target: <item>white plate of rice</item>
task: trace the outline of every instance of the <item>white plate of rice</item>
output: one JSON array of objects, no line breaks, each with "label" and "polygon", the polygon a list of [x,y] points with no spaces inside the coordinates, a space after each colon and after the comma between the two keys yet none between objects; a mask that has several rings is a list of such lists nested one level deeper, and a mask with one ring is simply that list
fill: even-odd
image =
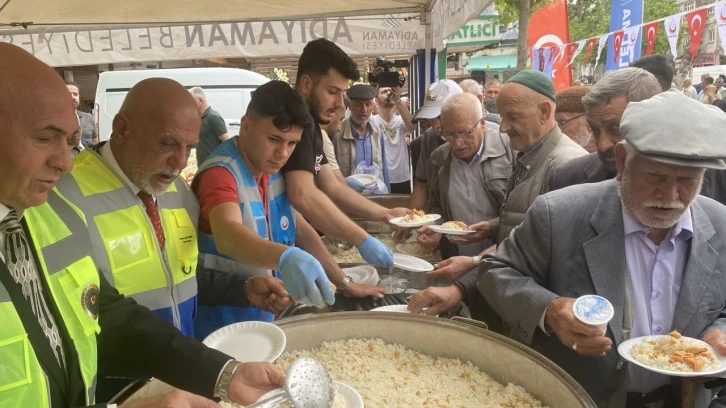
[{"label": "white plate of rice", "polygon": [[700,340],[681,336],[676,332],[669,335],[646,336],[630,339],[620,344],[617,352],[624,358],[630,362],[654,372],[671,376],[686,377],[698,377],[718,374],[726,371],[726,356],[721,356],[717,354],[711,345]]},{"label": "white plate of rice", "polygon": [[405,216],[401,217],[394,218],[389,221],[392,224],[402,228],[412,228],[419,227],[432,224],[437,220],[441,218],[441,215],[435,214],[410,214]]}]

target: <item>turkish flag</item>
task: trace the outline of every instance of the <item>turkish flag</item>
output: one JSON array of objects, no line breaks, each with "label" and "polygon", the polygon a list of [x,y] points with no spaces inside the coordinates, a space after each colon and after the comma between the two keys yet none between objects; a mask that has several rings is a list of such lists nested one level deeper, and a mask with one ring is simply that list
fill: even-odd
[{"label": "turkish flag", "polygon": [[568,62],[572,60],[574,54],[578,47],[578,43],[570,43],[566,45],[566,58]]},{"label": "turkish flag", "polygon": [[649,23],[644,26],[644,33],[647,40],[647,44],[646,55],[650,55],[652,54],[657,37],[659,26],[658,20],[653,22]]},{"label": "turkish flag", "polygon": [[588,40],[587,50],[583,61],[584,64],[588,64],[590,57],[595,45],[595,43],[597,39],[596,38],[592,38]]},{"label": "turkish flag", "polygon": [[707,10],[706,8],[694,11],[687,14],[686,15],[688,26],[688,31],[690,38],[690,47],[691,55],[694,56],[698,54],[698,49],[701,43],[702,36],[707,20]]},{"label": "turkish flag", "polygon": [[[565,0],[554,0],[554,2],[539,8],[531,17],[528,29],[528,45],[530,50],[534,47],[542,49],[549,47],[553,47],[557,48],[569,42],[569,34],[567,5]],[[554,62],[552,80],[557,91],[571,86],[572,82],[572,70],[567,65],[569,61],[562,52],[559,52]]]},{"label": "turkish flag", "polygon": [[614,42],[613,58],[614,62],[617,62],[621,48],[623,39],[624,32],[623,30],[619,30],[619,31],[614,32],[613,36],[614,38],[613,44]]}]

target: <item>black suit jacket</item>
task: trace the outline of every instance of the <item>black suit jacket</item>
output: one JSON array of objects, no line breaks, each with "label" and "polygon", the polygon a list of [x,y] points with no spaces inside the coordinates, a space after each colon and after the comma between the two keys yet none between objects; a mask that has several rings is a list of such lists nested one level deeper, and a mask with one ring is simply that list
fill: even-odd
[{"label": "black suit jacket", "polygon": [[[610,179],[596,152],[574,159],[553,169],[548,188],[548,192],[574,185],[586,183],[596,183]],[[701,195],[708,197],[721,203],[726,205],[726,170],[720,170],[708,169],[705,173],[701,191]]]},{"label": "black suit jacket", "polygon": [[595,183],[607,180],[611,178],[607,173],[596,152],[587,155],[579,157],[554,168],[551,173],[548,189],[548,191],[552,191],[574,185],[586,183]]},{"label": "black suit jacket", "polygon": [[[124,376],[143,378],[154,377],[180,389],[211,398],[221,369],[232,358],[180,333],[175,327],[152,314],[148,309],[137,304],[133,299],[124,297],[100,274],[100,287],[99,323],[102,332],[98,335],[98,375]],[[49,295],[48,304],[54,316],[64,343],[68,374],[61,370],[40,327],[27,302],[23,300],[20,286],[15,284],[4,263],[0,261],[0,280],[8,290],[10,296],[28,333],[30,341],[47,376],[51,393],[51,406],[61,408],[84,406],[84,390],[78,358],[57,307]],[[41,274],[41,279],[47,294],[49,294],[47,283]],[[26,228],[26,235],[31,238]]]}]

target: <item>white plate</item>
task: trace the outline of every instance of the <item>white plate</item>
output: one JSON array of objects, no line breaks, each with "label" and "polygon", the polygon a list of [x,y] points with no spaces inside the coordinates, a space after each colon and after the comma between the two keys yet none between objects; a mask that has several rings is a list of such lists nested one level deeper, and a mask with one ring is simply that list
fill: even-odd
[{"label": "white plate", "polygon": [[377,180],[376,179],[374,175],[366,174],[355,174],[351,176],[351,177],[359,182],[365,186],[369,185],[375,182]]},{"label": "white plate", "polygon": [[[354,388],[347,384],[339,381],[334,381],[333,383],[335,388],[337,392],[345,401],[346,408],[364,408],[364,402],[361,395]],[[263,400],[277,393],[280,389],[276,389],[269,392],[261,396],[257,401]]]},{"label": "white plate", "polygon": [[268,322],[251,321],[232,324],[224,327],[210,334],[203,342],[207,346],[223,352],[242,362],[274,362],[284,351],[286,344],[286,337],[284,332],[277,326]]},{"label": "white plate", "polygon": [[429,225],[428,228],[435,232],[447,235],[453,235],[457,236],[462,235],[466,235],[476,232],[474,231],[470,231],[445,229],[443,228],[439,225]]},{"label": "white plate", "polygon": [[354,282],[367,285],[377,285],[379,281],[379,276],[377,270],[372,266],[365,265],[342,269],[345,275],[350,276]]},{"label": "white plate", "polygon": [[421,256],[410,253],[405,250],[406,248],[406,243],[402,243],[396,245],[395,249],[401,253],[407,255],[415,257],[426,260],[430,260],[435,259],[436,255],[435,253],[428,255]]},{"label": "white plate", "polygon": [[393,256],[394,267],[409,271],[418,272],[426,272],[434,270],[434,266],[428,262],[419,258],[408,255],[394,253]]},{"label": "white plate", "polygon": [[441,218],[441,215],[435,214],[427,214],[428,218],[427,221],[424,221],[412,223],[404,223],[400,221],[405,217],[400,217],[394,218],[389,221],[392,224],[402,228],[414,228],[432,224],[436,221]]},{"label": "white plate", "polygon": [[669,376],[686,377],[700,377],[718,374],[726,371],[726,356],[721,356],[714,350],[712,346],[707,343],[700,340],[694,339],[701,343],[702,346],[707,348],[720,362],[720,366],[716,369],[712,370],[693,372],[684,372],[661,369],[649,366],[636,360],[631,354],[633,347],[642,341],[654,340],[662,336],[655,335],[651,336],[647,336],[632,338],[620,344],[618,348],[618,353],[624,358],[630,362],[651,371]]}]

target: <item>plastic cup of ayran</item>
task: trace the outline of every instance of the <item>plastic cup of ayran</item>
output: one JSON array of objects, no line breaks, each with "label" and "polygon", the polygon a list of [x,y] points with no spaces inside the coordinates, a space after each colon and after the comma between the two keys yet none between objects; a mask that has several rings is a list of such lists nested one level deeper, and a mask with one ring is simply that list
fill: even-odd
[{"label": "plastic cup of ayran", "polygon": [[587,295],[579,297],[574,303],[573,311],[577,319],[586,324],[599,327],[604,335],[607,330],[607,325],[614,315],[614,309],[611,303],[603,297],[595,295]]}]

